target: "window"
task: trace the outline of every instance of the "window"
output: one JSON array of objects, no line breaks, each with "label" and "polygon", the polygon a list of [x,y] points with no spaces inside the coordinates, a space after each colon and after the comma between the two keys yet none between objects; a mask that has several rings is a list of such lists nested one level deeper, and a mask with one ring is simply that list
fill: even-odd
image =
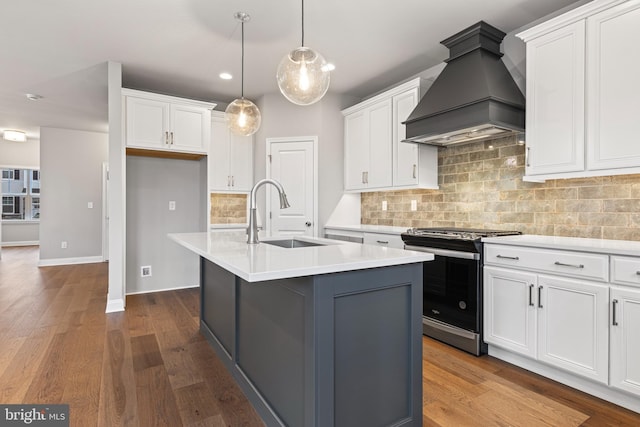
[{"label": "window", "polygon": [[40,171],[27,169],[1,169],[2,183],[1,182],[2,204],[2,220],[30,220],[39,219],[40,215]]}]

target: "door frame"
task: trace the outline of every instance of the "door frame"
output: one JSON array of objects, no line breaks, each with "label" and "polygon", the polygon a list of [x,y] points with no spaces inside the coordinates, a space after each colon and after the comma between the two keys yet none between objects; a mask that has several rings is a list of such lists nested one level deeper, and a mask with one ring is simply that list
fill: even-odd
[{"label": "door frame", "polygon": [[[318,237],[318,150],[318,136],[298,136],[296,137],[278,137],[266,138],[266,178],[271,178],[271,166],[272,144],[279,143],[312,142],[314,159],[313,160],[313,201],[314,205],[313,212],[312,227],[313,237]],[[266,222],[265,230],[270,234],[271,226],[271,219],[268,212],[271,212],[271,196],[272,186],[266,186],[266,206],[265,210]]]}]

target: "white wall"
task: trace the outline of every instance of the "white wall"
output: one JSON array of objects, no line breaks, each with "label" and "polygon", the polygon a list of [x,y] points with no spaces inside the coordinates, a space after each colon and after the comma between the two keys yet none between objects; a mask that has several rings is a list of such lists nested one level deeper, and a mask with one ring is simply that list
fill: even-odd
[{"label": "white wall", "polygon": [[[318,229],[320,233],[326,222],[336,206],[343,192],[343,117],[340,111],[350,105],[357,103],[358,99],[328,93],[320,102],[309,106],[299,106],[287,101],[279,92],[265,95],[256,101],[262,115],[262,126],[255,135],[254,158],[254,182],[266,177],[266,138],[313,136],[318,136],[318,173],[319,179],[318,210],[319,219]],[[257,199],[260,216],[264,219],[265,205],[265,192],[260,190]]]},{"label": "white wall", "polygon": [[0,167],[12,167],[31,168],[35,169],[39,168],[40,162],[40,141],[36,139],[29,139],[24,142],[7,141],[3,139],[0,139]]},{"label": "white wall", "polygon": [[[102,256],[102,165],[108,159],[108,134],[102,133],[55,128],[41,127],[40,169],[42,173],[41,191],[40,256],[41,264],[54,264],[70,262],[70,258],[76,262],[88,262],[100,260]],[[61,241],[67,241],[67,249],[61,249]],[[88,202],[93,202],[93,209],[88,208]]]},{"label": "white wall", "polygon": [[[206,230],[207,193],[206,188],[206,158],[199,161],[127,156],[126,163],[126,294],[158,291],[199,285],[199,257],[166,237],[168,233],[195,232]],[[141,277],[140,270],[142,266],[152,266],[152,277]],[[169,201],[175,201],[176,210],[169,210]]]},{"label": "white wall", "polygon": [[3,221],[2,223],[1,246],[14,246],[37,245],[39,242],[39,221]]}]

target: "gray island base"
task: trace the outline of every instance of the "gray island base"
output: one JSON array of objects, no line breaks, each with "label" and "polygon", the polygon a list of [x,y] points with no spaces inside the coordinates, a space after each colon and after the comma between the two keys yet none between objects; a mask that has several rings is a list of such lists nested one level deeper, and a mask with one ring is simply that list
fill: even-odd
[{"label": "gray island base", "polygon": [[422,426],[422,263],[416,262],[407,264],[254,282],[249,282],[203,257],[201,261],[201,331],[236,380],[267,426],[300,426],[329,427]]}]

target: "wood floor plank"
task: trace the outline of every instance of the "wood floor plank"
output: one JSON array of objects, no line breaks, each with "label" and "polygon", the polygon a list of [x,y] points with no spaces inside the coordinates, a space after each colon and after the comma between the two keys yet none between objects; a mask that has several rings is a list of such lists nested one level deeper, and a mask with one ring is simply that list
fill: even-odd
[{"label": "wood floor plank", "polygon": [[204,381],[202,373],[195,365],[188,350],[188,345],[193,342],[202,340],[203,339],[193,327],[185,331],[181,330],[176,330],[160,332],[156,335],[160,348],[161,355],[170,381],[174,389],[178,389]]},{"label": "wood floor plank", "polygon": [[148,335],[133,337],[131,339],[131,347],[133,359],[133,367],[135,372],[141,371],[153,367],[163,365],[163,361],[155,334],[148,334]]},{"label": "wood floor plank", "polygon": [[176,401],[179,410],[183,425],[188,426],[205,423],[223,421],[220,409],[216,403],[206,383],[200,382],[180,388],[175,389]]},{"label": "wood floor plank", "polygon": [[156,365],[135,372],[137,407],[140,426],[164,426],[168,427],[181,426],[182,424],[179,411],[175,401],[175,396],[163,365]]}]

